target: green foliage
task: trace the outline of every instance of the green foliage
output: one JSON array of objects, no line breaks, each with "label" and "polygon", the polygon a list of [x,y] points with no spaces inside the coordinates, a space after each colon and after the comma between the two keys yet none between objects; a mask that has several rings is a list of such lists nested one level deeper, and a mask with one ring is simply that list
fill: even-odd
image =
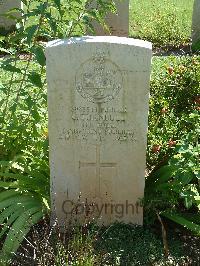
[{"label": "green foliage", "polygon": [[[150,223],[157,218],[156,213],[164,216],[184,226],[199,235],[200,217],[200,194],[199,181],[200,173],[199,162],[200,146],[199,142],[200,130],[200,116],[199,112],[200,104],[200,58],[195,56],[191,57],[186,56],[178,59],[171,57],[165,60],[156,59],[152,75],[151,86],[150,108],[149,123],[148,139],[147,162],[150,174],[147,178],[146,183],[145,199],[144,200],[146,217]],[[192,220],[188,218],[188,213],[192,213],[196,219]]]},{"label": "green foliage", "polygon": [[[196,221],[194,222],[189,220],[187,216],[185,217],[182,215],[178,213],[163,212],[162,215],[167,218],[181,225],[197,234],[199,237],[200,235],[200,214],[197,216],[196,214]],[[198,225],[197,223],[198,221]]]},{"label": "green foliage", "polygon": [[67,244],[62,241],[57,241],[56,245],[56,249],[55,260],[56,265],[69,265],[67,264],[85,266],[83,265],[92,266],[99,262],[98,261],[98,257],[99,256],[95,255],[95,251],[93,247],[93,236],[88,232],[84,233],[78,228],[75,229],[75,230],[67,241]]},{"label": "green foliage", "polygon": [[156,166],[157,170],[161,165],[166,163],[168,159],[173,153],[177,141],[185,138],[185,137],[190,131],[194,131],[196,127],[195,119],[190,119],[190,115],[194,112],[198,114],[200,106],[198,98],[200,94],[200,58],[195,56],[191,57],[187,56],[177,58],[175,57],[169,57],[163,61],[162,58],[154,59],[154,66],[151,79],[150,100],[149,126],[148,137],[147,166],[150,170]]},{"label": "green foliage", "polygon": [[[193,113],[190,117],[190,119],[195,121],[196,127],[193,132],[191,132],[187,135],[185,140],[178,143],[175,149],[175,155],[171,157],[166,165],[161,167],[157,170],[152,172],[147,179],[146,184],[145,209],[149,214],[148,218],[150,217],[155,218],[155,214],[159,212],[162,215],[180,224],[193,231],[198,235],[200,235],[200,190],[199,183],[200,177],[199,158],[200,144],[198,143],[200,130],[200,117],[197,113]],[[192,221],[186,217],[184,217],[187,212],[195,214],[196,213],[195,219]]]},{"label": "green foliage", "polygon": [[193,2],[192,0],[173,0],[169,1],[165,0],[164,1],[158,0],[136,0],[131,2],[131,12],[130,35],[134,37],[152,41],[155,46],[180,46],[185,44],[190,41],[191,29]]},{"label": "green foliage", "polygon": [[[30,145],[32,149],[39,151],[46,147],[47,110],[46,93],[45,66],[44,44],[43,41],[74,36],[78,34],[83,34],[88,27],[91,28],[91,19],[96,19],[100,22],[109,10],[114,11],[114,6],[112,1],[98,1],[98,9],[89,10],[85,8],[91,1],[55,1],[24,1],[24,10],[20,21],[18,21],[17,32],[8,36],[7,40],[12,48],[10,50],[11,56],[7,59],[1,62],[1,69],[8,72],[12,75],[3,80],[0,95],[2,99],[0,121],[1,126],[0,139],[1,152],[0,157],[4,158],[12,159],[15,155],[20,153]],[[19,56],[25,52],[25,60],[19,63]],[[3,40],[1,45],[5,44]]]},{"label": "green foliage", "polygon": [[105,264],[118,265],[146,265],[151,263],[155,260],[162,259],[162,248],[161,239],[157,238],[154,234],[147,229],[143,229],[141,226],[120,224],[121,223],[115,223],[105,230],[106,229],[102,229],[99,234],[99,240],[96,244],[97,251],[104,250],[110,255],[104,256]]},{"label": "green foliage", "polygon": [[20,156],[9,162],[3,161],[0,162],[1,167],[0,178],[1,176],[0,186],[1,190],[0,197],[0,224],[3,225],[1,229],[0,238],[6,236],[1,252],[1,258],[5,261],[9,260],[10,256],[16,252],[25,236],[29,231],[33,224],[37,223],[49,210],[49,190],[50,192],[49,183],[49,168],[46,162],[42,159],[36,159],[27,154],[26,155]]}]

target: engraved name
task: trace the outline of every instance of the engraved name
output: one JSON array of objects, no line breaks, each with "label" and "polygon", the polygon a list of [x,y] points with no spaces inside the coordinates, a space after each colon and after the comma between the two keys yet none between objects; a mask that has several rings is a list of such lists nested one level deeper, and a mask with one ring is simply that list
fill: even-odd
[{"label": "engraved name", "polygon": [[79,129],[75,128],[67,129],[64,128],[62,133],[60,134],[59,139],[60,140],[68,141],[71,140],[83,140],[87,141],[89,138],[93,137],[93,140],[99,141],[103,141],[106,137],[111,136],[115,138],[113,140],[122,142],[127,141],[136,141],[134,129],[120,129],[122,130],[115,128],[92,128],[85,128]]}]

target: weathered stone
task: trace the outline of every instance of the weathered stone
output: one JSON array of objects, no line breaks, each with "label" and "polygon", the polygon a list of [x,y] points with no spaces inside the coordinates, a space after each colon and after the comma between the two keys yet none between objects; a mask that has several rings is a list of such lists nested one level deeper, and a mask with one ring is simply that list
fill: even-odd
[{"label": "weathered stone", "polygon": [[47,66],[49,125],[50,159],[53,215],[58,218],[59,224],[63,225],[76,218],[80,223],[85,219],[96,218],[99,224],[110,224],[116,220],[128,223],[143,224],[143,210],[138,201],[143,198],[145,178],[145,163],[148,115],[149,86],[151,57],[151,44],[144,41],[120,37],[91,37],[73,38],[66,40],[57,40],[49,43],[46,50]]},{"label": "weathered stone", "polygon": [[193,46],[197,45],[199,42],[199,49],[200,47],[200,0],[195,0],[194,3],[193,10],[192,27],[192,42]]},{"label": "weathered stone", "polygon": [[100,24],[94,21],[92,24],[93,24],[96,36],[112,35],[115,36],[128,37],[129,33],[129,0],[123,0],[121,1],[117,0],[115,1],[116,3],[117,12],[116,14],[112,13],[109,13],[106,18],[105,21],[110,31],[111,32],[109,32],[103,28]]},{"label": "weathered stone", "polygon": [[[10,10],[16,8],[21,8],[21,0],[0,0],[0,15],[1,13],[0,20],[0,27],[1,31],[5,31],[5,32],[10,30],[14,28],[16,24],[15,20],[4,17],[6,16],[1,16],[4,15]],[[15,12],[17,13],[12,13],[12,16],[20,16],[20,12]]]}]

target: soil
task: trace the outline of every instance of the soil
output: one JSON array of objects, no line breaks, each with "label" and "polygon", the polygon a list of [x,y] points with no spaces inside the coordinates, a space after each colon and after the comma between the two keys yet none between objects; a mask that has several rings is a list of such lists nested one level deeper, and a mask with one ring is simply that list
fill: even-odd
[{"label": "soil", "polygon": [[153,55],[156,56],[179,56],[190,55],[190,57],[193,53],[191,48],[191,44],[187,44],[179,47],[170,46],[158,47],[154,47],[153,50]]}]

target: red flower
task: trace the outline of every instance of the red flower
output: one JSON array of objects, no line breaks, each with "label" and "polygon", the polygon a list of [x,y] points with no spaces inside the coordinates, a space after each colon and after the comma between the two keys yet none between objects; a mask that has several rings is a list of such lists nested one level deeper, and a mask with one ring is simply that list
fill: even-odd
[{"label": "red flower", "polygon": [[196,104],[200,104],[200,95],[197,95],[194,100],[194,101]]},{"label": "red flower", "polygon": [[167,108],[162,108],[161,110],[161,114],[166,114],[168,110]]},{"label": "red flower", "polygon": [[167,69],[169,74],[171,74],[169,75],[173,74],[174,70],[173,67],[168,67],[168,69]]},{"label": "red flower", "polygon": [[168,143],[169,148],[176,146],[176,142],[177,141],[170,139]]},{"label": "red flower", "polygon": [[156,144],[152,146],[152,152],[155,153],[159,153],[161,149],[161,146]]}]

